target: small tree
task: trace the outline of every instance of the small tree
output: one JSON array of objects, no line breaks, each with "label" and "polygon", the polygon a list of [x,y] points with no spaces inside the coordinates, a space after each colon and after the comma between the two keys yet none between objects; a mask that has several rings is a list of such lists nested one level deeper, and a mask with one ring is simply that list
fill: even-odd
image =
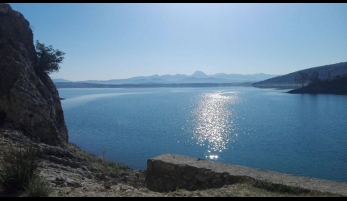
[{"label": "small tree", "polygon": [[302,86],[302,88],[307,81],[308,81],[309,77],[309,76],[306,72],[302,71],[298,72],[294,79],[294,82],[298,84],[301,84]]},{"label": "small tree", "polygon": [[35,50],[36,50],[37,60],[35,64],[35,70],[40,73],[42,72],[49,73],[47,74],[57,71],[59,71],[60,67],[59,64],[63,61],[65,53],[57,49],[56,51],[51,45],[47,47],[44,43],[40,43],[37,39],[36,41]]},{"label": "small tree", "polygon": [[310,77],[310,84],[317,84],[321,81],[319,77],[319,73],[316,71],[312,73]]}]

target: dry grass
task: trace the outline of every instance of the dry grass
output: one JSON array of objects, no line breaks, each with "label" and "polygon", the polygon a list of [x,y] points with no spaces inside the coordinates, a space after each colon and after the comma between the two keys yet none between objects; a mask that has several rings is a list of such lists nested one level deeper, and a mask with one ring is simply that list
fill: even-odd
[{"label": "dry grass", "polygon": [[81,157],[84,158],[90,163],[100,170],[99,174],[100,178],[98,179],[103,180],[107,180],[107,177],[114,177],[119,176],[120,172],[130,170],[130,168],[126,166],[110,161],[105,160],[105,152],[103,152],[101,157],[98,157],[94,155],[88,153],[82,150],[75,145],[71,143],[68,143],[67,146],[69,150],[70,150]]},{"label": "dry grass", "polygon": [[8,196],[15,197],[19,196],[30,197],[47,197],[52,191],[52,189],[49,182],[45,181],[45,179],[40,177],[38,168],[39,166],[39,156],[41,155],[41,151],[31,144],[29,145],[11,146],[1,152],[0,157],[0,196]]}]

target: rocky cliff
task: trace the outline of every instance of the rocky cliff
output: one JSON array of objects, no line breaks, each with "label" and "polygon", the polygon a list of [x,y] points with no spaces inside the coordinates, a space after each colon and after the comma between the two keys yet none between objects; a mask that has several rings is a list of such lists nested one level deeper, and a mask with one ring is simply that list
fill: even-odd
[{"label": "rocky cliff", "polygon": [[63,112],[58,92],[50,77],[45,73],[37,74],[34,69],[34,62],[37,58],[33,41],[33,34],[29,23],[22,14],[12,9],[9,4],[0,3],[0,127],[10,128],[22,131],[25,135],[36,141],[42,142],[51,145],[65,145],[68,140],[68,132],[65,124]]}]

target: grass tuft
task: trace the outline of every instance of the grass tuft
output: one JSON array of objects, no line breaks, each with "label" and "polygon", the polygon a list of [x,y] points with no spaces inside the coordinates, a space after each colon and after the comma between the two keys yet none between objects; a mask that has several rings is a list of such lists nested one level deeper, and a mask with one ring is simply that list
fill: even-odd
[{"label": "grass tuft", "polygon": [[39,157],[41,154],[40,150],[33,146],[23,146],[15,147],[13,146],[8,149],[3,151],[2,156],[0,159],[0,184],[6,191],[11,192],[19,192],[23,191],[32,179],[37,176],[38,173]]},{"label": "grass tuft", "polygon": [[52,187],[51,187],[49,182],[40,177],[36,177],[31,180],[30,181],[26,187],[24,192],[23,197],[48,197],[50,193],[54,192],[53,191]]}]

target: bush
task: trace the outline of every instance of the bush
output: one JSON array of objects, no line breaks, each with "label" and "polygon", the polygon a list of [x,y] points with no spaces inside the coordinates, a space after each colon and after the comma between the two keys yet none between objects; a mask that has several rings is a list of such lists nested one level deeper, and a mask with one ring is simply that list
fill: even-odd
[{"label": "bush", "polygon": [[39,157],[41,153],[38,149],[32,146],[22,146],[18,147],[12,147],[2,153],[2,158],[0,158],[0,184],[9,192],[19,192],[24,190],[32,179],[36,177],[38,174]]},{"label": "bush", "polygon": [[50,193],[54,192],[53,191],[52,187],[50,186],[49,182],[48,182],[42,178],[37,176],[29,181],[29,182],[25,188],[25,193],[24,191],[23,197],[48,197]]}]

